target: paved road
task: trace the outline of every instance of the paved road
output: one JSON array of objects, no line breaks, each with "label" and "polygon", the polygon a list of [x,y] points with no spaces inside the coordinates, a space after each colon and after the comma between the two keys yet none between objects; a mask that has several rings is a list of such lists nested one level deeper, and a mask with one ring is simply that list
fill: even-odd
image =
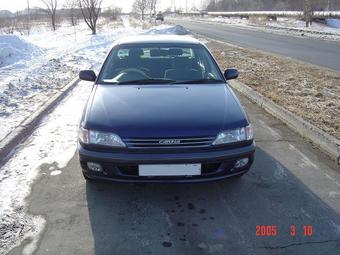
[{"label": "paved road", "polygon": [[184,27],[193,32],[229,43],[245,47],[260,49],[268,52],[275,53],[294,58],[306,62],[328,68],[335,70],[340,71],[340,42],[326,41],[308,38],[300,38],[291,36],[281,35],[233,26],[220,24],[215,24],[183,20],[171,20],[171,21],[184,26]]},{"label": "paved road", "polygon": [[[40,178],[36,182],[28,199],[30,213],[44,216],[46,224],[37,244],[36,254],[177,254],[234,254],[269,254],[324,254],[331,255],[340,254],[340,185],[340,175],[330,161],[284,125],[244,98],[242,98],[255,128],[255,133],[258,146],[255,163],[251,171],[240,180],[232,180],[202,184],[178,185],[138,185],[85,181],[82,177],[76,154],[59,175],[51,175],[51,165],[47,164],[41,166]],[[257,225],[277,226],[277,236],[256,236]],[[303,225],[313,226],[313,236],[303,236]],[[29,240],[9,253],[19,255]],[[296,236],[290,236],[290,225],[296,226]]]}]

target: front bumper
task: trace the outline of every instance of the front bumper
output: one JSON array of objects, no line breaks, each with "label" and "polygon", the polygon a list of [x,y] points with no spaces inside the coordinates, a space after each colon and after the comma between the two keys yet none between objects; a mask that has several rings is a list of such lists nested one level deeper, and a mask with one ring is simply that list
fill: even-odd
[{"label": "front bumper", "polygon": [[[123,182],[163,182],[161,183],[173,182],[177,183],[184,182],[199,182],[219,180],[246,173],[249,169],[254,160],[255,142],[248,145],[236,148],[220,149],[222,148],[212,148],[211,150],[183,152],[182,151],[170,152],[154,152],[132,151],[116,152],[96,151],[88,149],[79,144],[78,147],[80,163],[82,167],[84,175],[92,179],[102,179]],[[146,177],[138,175],[138,165],[143,164],[192,164],[197,163],[202,164],[202,174],[198,176],[156,176]],[[87,166],[87,162],[99,163],[103,169],[102,173],[89,170]],[[246,156],[249,160],[248,164],[243,167],[237,169],[233,166],[238,159],[245,158]]]}]

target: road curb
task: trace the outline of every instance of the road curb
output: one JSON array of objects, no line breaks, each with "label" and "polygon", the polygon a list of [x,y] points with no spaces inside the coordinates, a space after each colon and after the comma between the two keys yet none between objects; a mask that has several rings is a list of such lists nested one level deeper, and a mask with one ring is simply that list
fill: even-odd
[{"label": "road curb", "polygon": [[9,157],[13,149],[31,134],[41,119],[51,110],[66,96],[68,92],[72,90],[78,83],[80,81],[78,77],[73,79],[73,80],[63,87],[52,97],[46,102],[35,112],[30,116],[24,120],[21,124],[9,133],[0,143],[0,167]]},{"label": "road curb", "polygon": [[327,154],[339,164],[340,164],[340,140],[328,134],[319,128],[304,120],[300,117],[290,112],[254,90],[246,85],[238,81],[231,81],[230,83],[231,87],[244,95],[253,102],[257,104],[268,112],[275,117],[279,119],[284,122],[284,123],[302,136],[310,140],[320,148],[323,152]]}]

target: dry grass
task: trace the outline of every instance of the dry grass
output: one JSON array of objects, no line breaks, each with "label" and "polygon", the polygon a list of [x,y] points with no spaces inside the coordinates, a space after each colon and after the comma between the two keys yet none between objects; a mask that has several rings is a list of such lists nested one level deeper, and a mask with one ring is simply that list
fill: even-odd
[{"label": "dry grass", "polygon": [[140,28],[144,30],[147,29],[151,28],[151,27],[156,24],[152,24],[148,19],[145,19],[143,22],[140,18],[130,17],[129,16],[129,21],[131,26],[136,28]]},{"label": "dry grass", "polygon": [[276,56],[253,50],[230,46],[222,43],[210,42],[206,44],[211,50],[221,67],[226,68],[234,67],[239,69],[240,73],[239,80],[288,110],[294,113],[333,136],[340,139],[340,74],[283,57]]}]

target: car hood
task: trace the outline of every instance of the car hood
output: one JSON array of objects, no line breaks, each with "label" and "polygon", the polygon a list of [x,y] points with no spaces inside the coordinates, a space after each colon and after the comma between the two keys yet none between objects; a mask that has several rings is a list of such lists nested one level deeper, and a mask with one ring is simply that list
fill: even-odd
[{"label": "car hood", "polygon": [[231,90],[226,84],[170,85],[159,85],[95,85],[91,99],[90,99],[83,124],[85,128],[89,129],[113,132],[124,138],[135,137],[189,137],[216,136],[220,131],[245,126],[248,124],[245,114],[240,104]]}]

